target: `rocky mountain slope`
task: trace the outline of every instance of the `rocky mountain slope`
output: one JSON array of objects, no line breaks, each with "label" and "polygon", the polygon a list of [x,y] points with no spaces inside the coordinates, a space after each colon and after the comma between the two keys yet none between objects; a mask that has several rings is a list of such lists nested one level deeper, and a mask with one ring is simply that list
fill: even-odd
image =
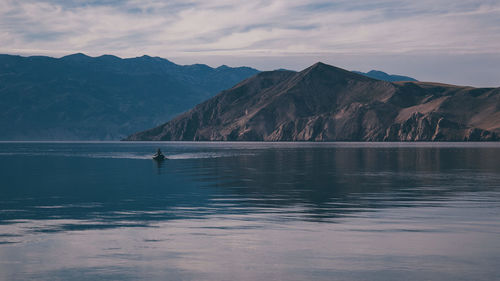
[{"label": "rocky mountain slope", "polygon": [[158,127],[129,136],[126,140],[183,141],[395,141],[486,141],[499,140],[500,128],[500,88],[477,88],[421,82],[400,82],[394,83],[376,80],[322,63],[318,63],[300,72],[282,71],[262,72],[221,93],[209,100],[198,105],[191,110]]},{"label": "rocky mountain slope", "polygon": [[162,58],[145,56],[136,58],[124,59],[108,55],[97,57],[90,57],[83,54],[75,54],[57,59],[49,57],[25,57],[0,54],[0,140],[73,140],[118,140],[138,130],[159,125],[165,121],[245,79],[257,73],[257,70],[245,67],[235,68],[224,66],[213,68],[206,65],[193,65],[181,66]]}]

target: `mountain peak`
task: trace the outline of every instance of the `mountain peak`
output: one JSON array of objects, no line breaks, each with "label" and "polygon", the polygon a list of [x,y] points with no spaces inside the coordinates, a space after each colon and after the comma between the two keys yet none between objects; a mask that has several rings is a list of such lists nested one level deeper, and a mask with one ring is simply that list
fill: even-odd
[{"label": "mountain peak", "polygon": [[91,59],[91,57],[85,54],[81,53],[74,53],[76,54],[71,54],[60,58],[64,60],[78,61],[82,61],[86,60]]},{"label": "mountain peak", "polygon": [[331,66],[329,65],[324,63],[319,61],[319,62],[314,63],[311,67],[312,68],[320,67]]},{"label": "mountain peak", "polygon": [[353,80],[367,81],[371,79],[366,76],[360,75],[338,67],[326,64],[322,62],[318,62],[300,72],[304,77],[311,76],[316,78],[323,77],[326,79],[331,80],[331,79],[340,80],[344,79]]},{"label": "mountain peak", "polygon": [[326,64],[322,62],[317,62],[306,69],[302,71],[304,72],[311,71],[323,71],[328,70],[330,71],[343,70],[343,69],[330,65]]},{"label": "mountain peak", "polygon": [[221,70],[229,69],[230,67],[224,64],[225,65],[222,65],[216,68],[216,69]]},{"label": "mountain peak", "polygon": [[334,69],[335,67],[326,64],[321,62],[317,62],[302,71],[300,72],[305,73],[320,71],[331,69]]},{"label": "mountain peak", "polygon": [[372,74],[376,75],[374,74],[383,75],[388,75],[387,73],[379,70],[371,70],[366,74]]},{"label": "mountain peak", "polygon": [[378,70],[370,70],[370,71],[366,73],[357,71],[352,71],[355,73],[369,77],[374,79],[392,82],[403,81],[419,81],[411,77],[399,75],[392,75],[382,71]]},{"label": "mountain peak", "polygon": [[321,62],[316,62],[316,63],[305,69],[304,71],[313,70],[324,70],[333,71],[348,72],[348,71],[338,67]]},{"label": "mountain peak", "polygon": [[122,59],[118,57],[117,56],[105,54],[106,55],[102,55],[96,58],[100,60],[111,61],[118,61]]}]

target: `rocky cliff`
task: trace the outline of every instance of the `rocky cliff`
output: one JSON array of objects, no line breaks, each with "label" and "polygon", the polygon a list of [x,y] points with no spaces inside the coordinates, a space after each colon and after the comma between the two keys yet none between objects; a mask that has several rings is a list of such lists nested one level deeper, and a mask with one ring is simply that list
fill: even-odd
[{"label": "rocky cliff", "polygon": [[126,140],[183,141],[363,141],[490,141],[499,140],[500,128],[500,88],[477,88],[422,82],[397,82],[393,83],[374,79],[321,63],[318,63],[300,72],[278,71],[260,73],[219,94],[189,111],[158,127],[129,136]]}]

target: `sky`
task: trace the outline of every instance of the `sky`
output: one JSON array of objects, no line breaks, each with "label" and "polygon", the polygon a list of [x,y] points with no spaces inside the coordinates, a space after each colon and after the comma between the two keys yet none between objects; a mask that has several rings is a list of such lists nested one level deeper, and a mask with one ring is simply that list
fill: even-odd
[{"label": "sky", "polygon": [[170,1],[150,0],[41,0],[0,0],[0,52],[5,54],[61,56],[79,52],[94,56],[112,54],[120,57],[159,56],[180,64],[205,63],[209,65],[251,66],[263,71],[281,68],[300,70],[319,61],[351,70],[368,71],[375,68],[390,73],[411,76],[422,81],[432,81],[462,85],[500,87],[500,0],[340,0],[336,1],[302,0],[174,0]]}]

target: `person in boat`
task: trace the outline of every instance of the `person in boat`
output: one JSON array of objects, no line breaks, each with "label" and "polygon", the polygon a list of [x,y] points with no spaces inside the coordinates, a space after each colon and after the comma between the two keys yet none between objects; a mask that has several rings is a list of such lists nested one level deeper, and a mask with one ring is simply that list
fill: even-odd
[{"label": "person in boat", "polygon": [[160,148],[159,147],[156,153],[153,157],[153,159],[158,160],[163,160],[165,157],[162,153]]}]

